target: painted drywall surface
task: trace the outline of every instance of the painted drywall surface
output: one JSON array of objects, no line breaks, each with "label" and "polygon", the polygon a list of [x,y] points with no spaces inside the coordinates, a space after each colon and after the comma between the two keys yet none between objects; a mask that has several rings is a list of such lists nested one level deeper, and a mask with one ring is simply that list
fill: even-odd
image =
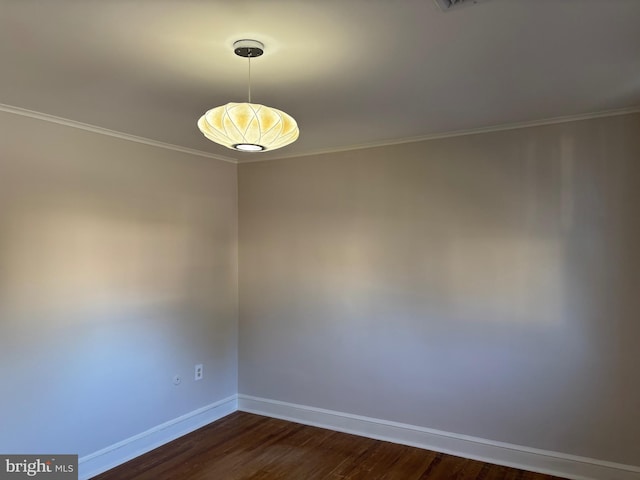
[{"label": "painted drywall surface", "polygon": [[526,446],[640,466],[640,383],[637,378],[640,298],[640,215],[640,115],[630,115],[547,126],[239,166],[240,393],[389,420]]},{"label": "painted drywall surface", "polygon": [[[127,141],[15,115],[0,113],[0,379],[0,451],[7,453],[75,453],[84,456],[237,392],[237,177],[235,165]],[[194,364],[204,364],[204,380],[194,382]],[[181,374],[182,384],[173,386],[172,377]]]}]

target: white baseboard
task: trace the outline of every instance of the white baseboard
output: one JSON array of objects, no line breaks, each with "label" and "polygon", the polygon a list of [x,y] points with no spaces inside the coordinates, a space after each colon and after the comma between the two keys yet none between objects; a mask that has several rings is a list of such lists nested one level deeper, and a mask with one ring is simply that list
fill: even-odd
[{"label": "white baseboard", "polygon": [[239,410],[362,436],[426,449],[495,464],[548,474],[575,480],[640,480],[640,467],[609,462],[555,452],[536,449],[420,427],[350,414],[239,394],[238,399]]},{"label": "white baseboard", "polygon": [[237,394],[229,397],[176,418],[129,438],[83,457],[79,458],[79,480],[86,480],[139,456],[236,411],[238,405]]}]

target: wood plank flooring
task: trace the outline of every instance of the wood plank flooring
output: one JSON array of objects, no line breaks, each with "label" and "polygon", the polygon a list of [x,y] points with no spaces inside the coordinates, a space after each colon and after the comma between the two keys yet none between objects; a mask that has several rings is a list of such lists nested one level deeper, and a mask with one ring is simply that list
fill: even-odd
[{"label": "wood plank flooring", "polygon": [[94,480],[380,480],[561,480],[556,477],[523,471],[406,446],[389,443],[242,412],[237,412],[94,478]]}]

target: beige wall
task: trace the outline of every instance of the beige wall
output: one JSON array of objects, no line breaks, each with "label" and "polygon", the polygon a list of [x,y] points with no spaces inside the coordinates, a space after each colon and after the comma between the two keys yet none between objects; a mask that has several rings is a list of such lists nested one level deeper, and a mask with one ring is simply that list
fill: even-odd
[{"label": "beige wall", "polygon": [[[86,455],[237,392],[237,182],[236,165],[123,140],[8,113],[0,113],[0,377],[2,381],[0,400],[0,452],[9,453],[70,452]],[[194,383],[194,364],[204,363],[204,380]],[[175,374],[182,375],[182,384],[175,388],[171,380]]]},{"label": "beige wall", "polygon": [[640,384],[637,380],[640,297],[640,215],[640,114],[339,153],[239,165],[240,393],[384,419],[522,445],[629,464],[640,465]]},{"label": "beige wall", "polygon": [[[640,186],[640,114],[255,164],[234,165],[96,134],[30,118],[0,112],[0,379],[0,452],[70,451],[85,455],[237,392],[238,217],[240,230],[240,393],[275,399],[639,466],[640,385],[637,381],[640,296],[640,224],[637,214]],[[205,380],[193,383],[193,364],[205,364]],[[170,381],[174,374],[182,375],[183,383],[175,388]]]}]

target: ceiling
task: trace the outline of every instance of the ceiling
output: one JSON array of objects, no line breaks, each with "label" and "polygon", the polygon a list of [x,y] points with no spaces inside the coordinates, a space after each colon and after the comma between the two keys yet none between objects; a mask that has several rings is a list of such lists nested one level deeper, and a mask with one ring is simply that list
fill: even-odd
[{"label": "ceiling", "polygon": [[[491,0],[445,13],[431,0],[0,0],[0,103],[241,161],[307,154],[504,125],[515,124],[640,106],[640,0]],[[266,53],[252,62],[252,101],[282,109],[296,118],[302,132],[297,142],[280,150],[252,154],[236,152],[207,141],[196,128],[196,121],[207,109],[232,101],[246,101],[247,61],[232,54],[232,42],[246,37],[263,41]]]}]

